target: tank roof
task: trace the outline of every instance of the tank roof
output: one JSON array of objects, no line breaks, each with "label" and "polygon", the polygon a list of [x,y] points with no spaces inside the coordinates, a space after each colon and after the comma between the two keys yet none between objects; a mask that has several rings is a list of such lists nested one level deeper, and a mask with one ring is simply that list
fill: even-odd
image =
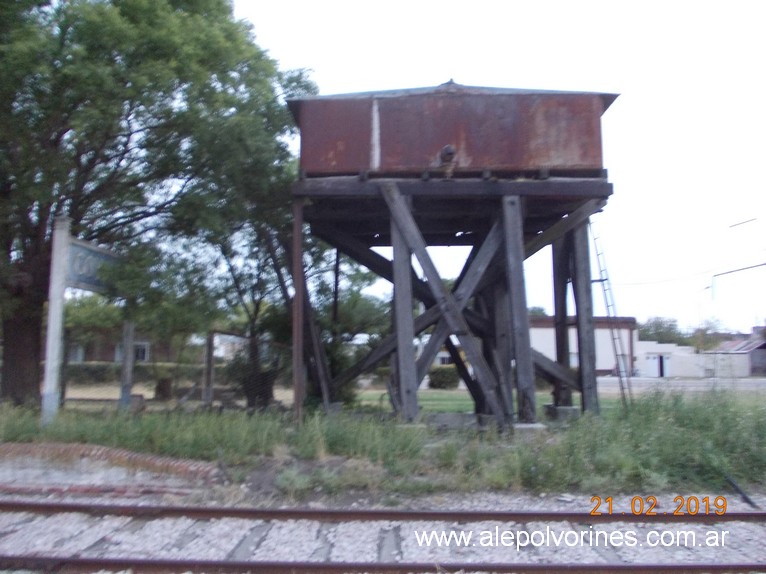
[{"label": "tank roof", "polygon": [[586,92],[516,88],[487,87],[462,85],[451,80],[438,86],[373,91],[323,95],[307,96],[289,99],[287,102],[289,109],[299,124],[299,111],[301,102],[315,100],[344,100],[394,98],[402,98],[416,96],[449,94],[460,95],[491,96],[504,95],[580,96],[585,95],[591,95],[598,96],[602,99],[604,112],[611,105],[619,94],[595,92]]}]

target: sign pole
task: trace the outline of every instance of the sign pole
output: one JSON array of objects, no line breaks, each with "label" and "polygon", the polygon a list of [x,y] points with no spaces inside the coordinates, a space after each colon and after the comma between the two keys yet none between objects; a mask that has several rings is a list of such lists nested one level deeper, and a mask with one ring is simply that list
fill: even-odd
[{"label": "sign pole", "polygon": [[45,365],[42,398],[42,424],[45,426],[54,420],[58,411],[60,398],[60,377],[63,352],[62,345],[63,339],[64,295],[67,279],[70,221],[68,217],[57,217],[54,222],[54,227],[52,239],[52,253],[48,299],[48,308]]}]

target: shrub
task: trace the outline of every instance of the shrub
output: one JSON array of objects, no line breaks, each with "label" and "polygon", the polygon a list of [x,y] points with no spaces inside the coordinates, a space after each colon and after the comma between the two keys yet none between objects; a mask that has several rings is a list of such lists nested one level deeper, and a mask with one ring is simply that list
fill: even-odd
[{"label": "shrub", "polygon": [[429,372],[429,388],[434,389],[456,389],[459,383],[459,375],[454,367],[433,367]]},{"label": "shrub", "polygon": [[[66,366],[64,377],[68,384],[76,384],[81,385],[111,383],[119,382],[121,374],[121,364],[112,362],[84,362],[80,363],[70,363]],[[135,363],[134,368],[134,383],[150,383],[162,378],[172,378],[180,380],[195,381],[201,379],[204,366],[195,364],[156,363]]]},{"label": "shrub", "polygon": [[66,365],[64,377],[68,384],[96,384],[117,382],[120,378],[120,364],[111,362],[84,362],[80,363],[70,363]]}]

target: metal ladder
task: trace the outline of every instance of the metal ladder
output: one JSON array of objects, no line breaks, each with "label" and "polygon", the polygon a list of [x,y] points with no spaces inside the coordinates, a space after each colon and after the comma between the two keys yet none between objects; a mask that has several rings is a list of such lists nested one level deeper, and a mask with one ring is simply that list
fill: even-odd
[{"label": "metal ladder", "polygon": [[633,402],[630,374],[628,366],[630,362],[628,358],[617,321],[617,316],[613,293],[607,271],[605,256],[593,227],[593,223],[589,220],[588,224],[593,243],[599,270],[599,277],[596,281],[601,282],[613,351],[615,358],[617,374],[623,406],[627,409]]}]

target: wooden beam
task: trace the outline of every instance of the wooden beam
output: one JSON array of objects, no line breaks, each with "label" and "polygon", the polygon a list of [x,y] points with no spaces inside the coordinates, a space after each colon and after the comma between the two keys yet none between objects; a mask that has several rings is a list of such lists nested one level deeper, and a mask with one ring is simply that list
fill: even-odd
[{"label": "wooden beam", "polygon": [[572,373],[572,372],[553,361],[538,351],[532,348],[531,354],[536,373],[549,382],[553,384],[559,383],[572,390],[580,391],[579,383]]},{"label": "wooden beam", "polygon": [[302,290],[304,298],[304,328],[308,333],[311,355],[313,357],[315,369],[314,373],[319,385],[324,411],[330,413],[330,394],[331,377],[328,362],[323,343],[321,339],[321,333],[313,311],[305,282],[305,273],[304,276],[304,285]]},{"label": "wooden beam", "polygon": [[[469,300],[473,295],[477,286],[492,262],[495,255],[499,250],[502,243],[502,235],[499,224],[494,224],[481,246],[473,252],[473,256],[468,259],[461,275],[462,279],[457,286],[454,296],[460,310],[464,310]],[[421,381],[444,341],[450,335],[450,329],[446,319],[442,318],[435,328],[418,361],[418,376]]]},{"label": "wooden beam", "polygon": [[[560,220],[550,228],[544,232],[536,236],[531,240],[525,243],[524,248],[524,258],[527,259],[558,238],[563,236],[575,226],[580,224],[587,220],[589,216],[601,210],[604,206],[606,202],[600,199],[590,201],[570,214],[569,216]],[[488,286],[500,280],[503,276],[503,266],[498,259],[498,265],[492,265],[492,271],[485,276],[477,287],[477,290],[482,290]]]},{"label": "wooden beam", "polygon": [[574,271],[573,275],[578,339],[579,371],[582,391],[581,396],[583,410],[599,414],[599,409],[595,364],[596,359],[595,348],[595,334],[593,314],[592,287],[589,250],[588,229],[587,223],[572,231],[573,237],[573,255]]},{"label": "wooden beam", "polygon": [[398,372],[398,364],[397,353],[393,352],[390,356],[390,375],[386,380],[386,384],[387,392],[392,409],[395,416],[401,415],[403,406],[400,394],[400,388]]},{"label": "wooden beam", "polygon": [[304,357],[304,295],[303,291],[305,283],[303,264],[303,199],[294,199],[293,204],[292,262],[294,293],[292,303],[292,355],[293,389],[294,410],[296,418],[300,421],[302,417],[302,406],[305,399],[306,387]]},{"label": "wooden beam", "polygon": [[396,351],[399,394],[402,405],[402,415],[406,421],[413,421],[418,414],[417,389],[419,380],[416,375],[415,352],[414,344],[413,305],[411,276],[412,270],[411,259],[412,255],[397,226],[392,223],[391,227],[393,255],[394,301],[394,325],[397,341],[397,353]]},{"label": "wooden beam", "polygon": [[396,185],[403,195],[430,196],[447,196],[453,198],[475,198],[498,197],[506,195],[515,196],[549,196],[559,198],[578,198],[607,197],[612,194],[612,186],[605,178],[551,178],[543,180],[520,179],[512,180],[455,179],[449,180],[434,179],[426,181],[415,179],[373,179],[361,181],[356,177],[327,177],[325,178],[309,178],[296,183],[293,189],[294,196],[314,197],[364,197],[377,196],[381,185]]},{"label": "wooden beam", "polygon": [[[397,339],[395,334],[390,334],[383,339],[378,346],[374,349],[364,358],[348,369],[336,376],[333,382],[336,385],[341,385],[348,381],[373,368],[387,357],[396,351]],[[428,309],[414,320],[414,330],[416,335],[423,331],[438,321],[441,315],[441,310],[435,306]]]},{"label": "wooden beam", "polygon": [[490,293],[485,291],[476,295],[473,300],[477,311],[493,321],[496,329],[481,338],[481,345],[482,353],[495,377],[496,383],[495,391],[507,420],[512,421],[514,417],[512,397],[508,393],[512,387],[505,389],[503,385],[504,375],[510,372],[510,370],[504,370],[499,357],[497,345],[498,338],[497,319],[497,311],[495,305],[494,292]]},{"label": "wooden beam", "polygon": [[434,297],[449,325],[451,330],[459,339],[469,361],[473,367],[492,413],[496,418],[501,429],[506,428],[507,424],[501,407],[494,393],[496,381],[480,350],[454,297],[444,286],[438,272],[427,251],[425,242],[419,231],[403,197],[394,183],[382,183],[380,190],[389,207],[394,222],[409,247],[419,262]]},{"label": "wooden beam", "polygon": [[[554,240],[552,247],[552,260],[554,303],[554,325],[556,348],[556,362],[564,369],[570,369],[569,327],[568,322],[568,284],[571,277],[571,232]],[[554,405],[559,406],[572,406],[572,395],[571,388],[561,382],[557,382],[554,389]]]},{"label": "wooden beam", "polygon": [[492,414],[488,409],[483,390],[474,377],[472,377],[456,345],[455,345],[449,337],[444,344],[451,357],[460,377],[464,381],[469,392],[474,402],[476,414]]},{"label": "wooden beam", "polygon": [[514,412],[512,359],[515,355],[511,330],[512,321],[508,291],[504,282],[500,281],[492,287],[492,294],[494,298],[495,339],[497,359],[499,366],[499,376],[500,394],[507,413],[512,416]]},{"label": "wooden beam", "polygon": [[[372,250],[351,236],[331,226],[323,225],[313,229],[315,235],[383,278],[393,283],[393,269],[392,262]],[[435,300],[427,283],[423,281],[412,270],[412,285],[414,297],[429,307],[435,305]],[[469,309],[466,309],[464,314],[472,330],[480,335],[491,331],[491,327],[485,319]]]},{"label": "wooden beam", "polygon": [[514,342],[518,411],[519,421],[523,423],[531,423],[536,421],[534,370],[532,363],[528,313],[525,288],[524,271],[523,217],[520,197],[506,196],[501,199],[505,249],[504,264],[509,293],[512,325],[511,332]]},{"label": "wooden beam", "polygon": [[525,258],[529,257],[573,229],[579,227],[582,223],[587,222],[590,216],[602,210],[606,204],[606,200],[602,199],[594,199],[587,202],[582,206],[571,213],[543,232],[539,234],[533,239],[525,244]]},{"label": "wooden beam", "polygon": [[[368,268],[376,274],[394,284],[394,271],[392,262],[369,248],[352,236],[333,226],[324,224],[320,225],[314,224],[312,228],[312,233],[354,260]],[[427,285],[417,277],[416,273],[411,269],[411,281],[414,295],[428,306],[434,303],[433,297]]]}]

